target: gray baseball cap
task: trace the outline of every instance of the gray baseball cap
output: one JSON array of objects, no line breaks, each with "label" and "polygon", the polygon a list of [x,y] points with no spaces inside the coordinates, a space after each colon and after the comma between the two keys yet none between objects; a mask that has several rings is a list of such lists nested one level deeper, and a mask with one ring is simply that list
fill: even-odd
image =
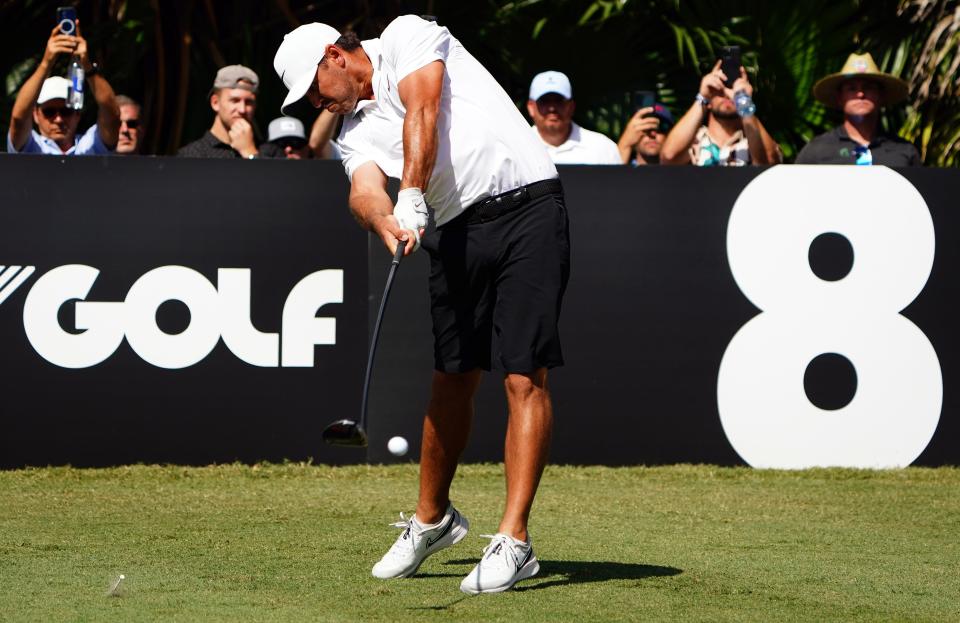
[{"label": "gray baseball cap", "polygon": [[291,117],[280,117],[271,121],[268,127],[268,141],[270,142],[282,138],[297,138],[306,140],[306,138],[303,124],[299,119]]},{"label": "gray baseball cap", "polygon": [[215,78],[211,92],[216,89],[231,88],[238,88],[247,90],[256,93],[259,85],[259,79],[257,75],[253,70],[241,65],[229,65],[219,69]]}]

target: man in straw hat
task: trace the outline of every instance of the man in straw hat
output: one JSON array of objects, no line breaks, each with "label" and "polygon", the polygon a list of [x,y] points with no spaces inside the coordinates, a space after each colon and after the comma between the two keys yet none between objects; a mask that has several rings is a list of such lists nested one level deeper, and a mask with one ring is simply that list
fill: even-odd
[{"label": "man in straw hat", "polygon": [[844,117],[843,124],[812,139],[801,151],[796,160],[796,164],[841,164],[907,166],[921,165],[918,152],[914,145],[896,136],[883,132],[879,125],[880,107],[900,103],[907,97],[908,89],[905,81],[880,71],[870,54],[850,54],[840,72],[827,76],[816,83],[813,89],[814,96],[827,107],[842,110]]}]

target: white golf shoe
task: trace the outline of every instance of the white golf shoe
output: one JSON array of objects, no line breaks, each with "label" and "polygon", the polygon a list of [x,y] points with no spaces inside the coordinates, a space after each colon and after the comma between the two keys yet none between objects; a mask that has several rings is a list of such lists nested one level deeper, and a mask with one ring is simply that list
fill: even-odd
[{"label": "white golf shoe", "polygon": [[401,578],[412,576],[427,557],[462,540],[468,532],[469,522],[451,504],[441,521],[433,525],[424,526],[413,516],[408,519],[400,512],[400,521],[389,525],[403,529],[402,533],[390,549],[372,569],[372,576],[382,579]]},{"label": "white golf shoe", "polygon": [[467,594],[496,593],[508,590],[518,581],[532,577],[539,572],[539,564],[534,554],[530,543],[517,540],[506,534],[499,533],[495,535],[480,535],[492,539],[491,543],[484,549],[484,554],[480,561],[467,577],[461,583],[461,590]]}]

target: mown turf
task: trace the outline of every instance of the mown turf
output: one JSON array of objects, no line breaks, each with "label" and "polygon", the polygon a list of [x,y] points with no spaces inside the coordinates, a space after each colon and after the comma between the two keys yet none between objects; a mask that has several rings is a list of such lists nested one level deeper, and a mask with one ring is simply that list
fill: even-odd
[{"label": "mown turf", "polygon": [[[463,466],[455,485],[455,500],[473,526],[464,542],[429,559],[414,579],[383,582],[370,577],[369,568],[390,545],[398,531],[387,526],[401,510],[412,511],[418,473],[414,466],[336,468],[302,465],[230,466],[202,468],[134,467],[104,470],[46,469],[0,472],[0,620],[11,621],[564,621],[674,620],[679,621],[960,621],[960,469],[912,469],[880,472],[841,470],[786,472],[692,466],[645,468],[547,468],[531,527],[542,574],[504,595],[464,597],[457,588],[487,542],[477,535],[494,532],[502,503],[503,482],[499,465]],[[104,595],[117,575],[125,574],[118,597]]]}]

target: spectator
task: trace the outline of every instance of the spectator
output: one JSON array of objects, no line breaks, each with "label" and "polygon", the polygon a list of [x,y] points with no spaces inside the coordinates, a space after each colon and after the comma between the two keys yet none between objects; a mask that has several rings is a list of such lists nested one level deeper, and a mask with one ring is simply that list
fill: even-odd
[{"label": "spectator", "polygon": [[260,152],[263,157],[295,159],[323,158],[340,159],[340,153],[335,143],[331,140],[338,116],[323,109],[319,114],[312,127],[309,139],[305,135],[303,123],[298,118],[288,116],[275,119],[268,125],[268,141],[261,147]]},{"label": "spectator", "polygon": [[268,127],[268,141],[261,147],[260,152],[263,157],[272,158],[301,159],[309,159],[312,155],[304,130],[303,122],[294,117],[284,116],[272,120]]},{"label": "spectator", "polygon": [[[117,145],[120,120],[112,87],[89,59],[87,43],[80,33],[78,23],[76,36],[62,34],[58,26],[51,32],[42,59],[34,72],[21,88],[14,103],[7,140],[7,151],[14,153],[31,153],[57,155],[101,155],[110,153]],[[82,111],[65,106],[70,82],[63,77],[48,77],[54,62],[60,54],[77,55],[97,105],[97,122],[78,137],[77,132]]]},{"label": "spectator", "polygon": [[841,109],[844,116],[843,124],[812,139],[801,151],[796,160],[797,164],[842,164],[902,166],[917,166],[921,164],[919,154],[914,145],[896,136],[883,132],[879,125],[880,108],[898,103],[907,97],[908,87],[906,82],[891,75],[880,72],[871,55],[851,54],[840,72],[826,77],[815,84],[813,90],[814,96],[827,107]]},{"label": "spectator", "polygon": [[667,134],[674,125],[674,119],[669,110],[662,103],[657,103],[653,106],[639,109],[629,121],[618,142],[618,147],[623,163],[638,166],[660,164],[660,153]]},{"label": "spectator", "polygon": [[661,163],[666,164],[683,164],[692,163],[698,166],[734,166],[776,164],[783,160],[778,145],[768,133],[754,111],[748,108],[739,112],[734,102],[734,95],[743,90],[752,100],[753,88],[743,67],[731,88],[725,86],[726,76],[721,69],[721,61],[718,60],[712,71],[703,77],[694,103],[668,135],[661,150]]},{"label": "spectator", "polygon": [[554,164],[622,164],[620,153],[615,143],[604,135],[582,128],[572,121],[575,108],[570,81],[565,74],[555,71],[546,71],[535,76],[530,86],[527,110],[534,123],[533,128],[545,146]]},{"label": "spectator", "polygon": [[141,152],[143,127],[141,117],[141,107],[139,103],[125,95],[116,95],[116,101],[119,108],[120,120],[119,136],[116,151],[118,155],[136,155]]},{"label": "spectator", "polygon": [[209,96],[210,106],[216,114],[210,130],[201,138],[181,148],[178,152],[177,156],[204,158],[238,158],[255,159],[259,154],[252,125],[256,104],[256,97],[259,81],[257,74],[250,69],[241,65],[230,65],[219,69]]}]

